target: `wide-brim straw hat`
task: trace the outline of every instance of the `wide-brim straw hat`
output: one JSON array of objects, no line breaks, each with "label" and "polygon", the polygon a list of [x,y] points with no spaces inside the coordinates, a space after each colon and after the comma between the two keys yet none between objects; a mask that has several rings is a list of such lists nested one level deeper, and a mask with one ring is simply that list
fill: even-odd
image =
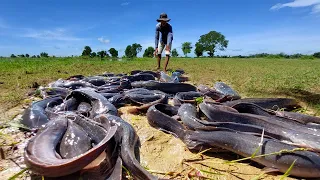
[{"label": "wide-brim straw hat", "polygon": [[157,22],[165,21],[168,22],[172,19],[168,18],[168,17],[166,13],[162,13],[161,15],[160,13],[160,18],[157,19]]}]

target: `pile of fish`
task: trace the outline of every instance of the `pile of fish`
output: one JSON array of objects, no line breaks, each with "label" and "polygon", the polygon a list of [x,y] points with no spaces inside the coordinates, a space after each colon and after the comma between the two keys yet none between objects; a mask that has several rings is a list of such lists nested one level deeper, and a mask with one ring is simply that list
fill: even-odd
[{"label": "pile of fish", "polygon": [[187,79],[184,75],[184,71],[180,69],[169,75],[163,72],[136,70],[126,74],[105,73],[95,76],[76,75],[68,78],[58,80],[38,89],[43,99],[33,103],[23,114],[21,123],[33,130],[37,133],[27,144],[24,155],[25,162],[32,172],[53,179],[113,179],[123,179],[123,166],[134,179],[160,179],[143,168],[140,164],[140,140],[134,128],[119,116],[118,108],[129,105],[133,105],[131,113],[139,112],[146,114],[149,125],[166,133],[171,134],[185,143],[190,150],[202,150],[217,147],[225,149],[245,157],[259,156],[251,160],[283,173],[294,163],[290,175],[307,178],[312,177],[320,177],[320,158],[318,154],[320,147],[318,139],[320,135],[320,118],[292,112],[296,108],[300,107],[296,100],[288,98],[243,98],[229,86],[222,82],[216,82],[212,88],[204,85],[195,86],[185,82]]}]

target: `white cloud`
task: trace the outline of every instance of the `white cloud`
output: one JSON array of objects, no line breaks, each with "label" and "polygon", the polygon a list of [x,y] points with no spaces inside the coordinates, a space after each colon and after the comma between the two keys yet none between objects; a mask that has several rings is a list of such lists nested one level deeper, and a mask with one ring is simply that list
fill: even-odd
[{"label": "white cloud", "polygon": [[126,6],[130,4],[130,2],[125,2],[121,3],[121,6]]},{"label": "white cloud", "polygon": [[316,13],[320,12],[320,0],[294,0],[293,2],[285,3],[283,4],[279,3],[271,7],[270,10],[276,10],[287,7],[295,8],[299,7],[303,7],[314,6],[312,12],[312,13]]},{"label": "white cloud", "polygon": [[110,40],[106,39],[102,38],[104,37],[99,37],[101,38],[98,38],[98,42],[99,41],[105,44],[111,43],[110,42]]},{"label": "white cloud", "polygon": [[320,13],[320,4],[318,4],[314,6],[312,10],[312,13],[317,14],[315,13]]},{"label": "white cloud", "polygon": [[28,32],[20,36],[24,37],[37,39],[46,40],[50,40],[67,41],[78,41],[83,39],[79,38],[78,38],[71,35],[68,35],[65,29],[61,28],[57,28],[53,30],[39,30],[29,29]]}]

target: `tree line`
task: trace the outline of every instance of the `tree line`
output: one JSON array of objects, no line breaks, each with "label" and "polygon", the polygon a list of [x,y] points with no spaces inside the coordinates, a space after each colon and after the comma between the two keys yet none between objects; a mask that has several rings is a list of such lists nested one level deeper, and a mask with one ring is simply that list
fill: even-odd
[{"label": "tree line", "polygon": [[21,54],[19,55],[11,54],[10,58],[22,57],[23,58],[40,58],[47,57],[45,58],[49,57],[48,53],[44,52],[41,52],[40,55],[34,55],[30,56],[29,54]]},{"label": "tree line", "polygon": [[[235,58],[233,57],[240,58],[296,58],[311,57],[320,58],[320,52],[316,52],[311,56],[301,54],[297,54],[289,55],[282,53],[278,54],[274,54],[262,53],[244,56],[243,55],[233,56],[215,56],[215,54],[218,50],[223,51],[228,47],[229,42],[224,35],[219,32],[215,31],[211,31],[206,34],[202,35],[195,44],[194,53],[197,57],[204,57],[204,53],[207,53],[209,57],[224,58]],[[85,46],[81,56],[86,57],[100,57],[101,59],[105,57],[110,58],[118,58],[119,53],[115,48],[111,48],[107,51],[103,50],[97,52],[93,52],[90,46]],[[129,58],[133,58],[137,57],[137,54],[141,52],[142,48],[141,44],[135,43],[127,46],[124,53],[125,53],[124,57]],[[185,57],[188,57],[188,54],[190,54],[193,48],[192,43],[190,42],[185,42],[181,44],[181,49]],[[148,57],[153,58],[155,50],[152,46],[146,48],[143,54],[143,57]],[[47,52],[43,52],[38,55],[34,55],[30,57],[32,58],[49,57]],[[29,54],[25,54],[17,55],[12,54],[10,58],[20,57],[24,57],[29,58],[30,56]],[[176,48],[175,48],[173,48],[171,54],[172,57],[180,57]]]}]

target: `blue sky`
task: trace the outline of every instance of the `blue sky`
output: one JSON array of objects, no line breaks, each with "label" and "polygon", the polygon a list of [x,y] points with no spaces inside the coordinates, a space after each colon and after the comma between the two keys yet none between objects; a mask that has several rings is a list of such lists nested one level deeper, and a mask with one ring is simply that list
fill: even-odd
[{"label": "blue sky", "polygon": [[116,48],[122,56],[127,45],[137,42],[143,46],[143,50],[149,46],[154,46],[154,33],[157,19],[162,12],[166,12],[171,20],[174,35],[173,46],[182,56],[181,43],[188,41],[194,45],[198,40],[200,36],[212,30],[220,32],[229,40],[229,45],[226,51],[216,53],[222,55],[244,55],[263,52],[272,53],[299,53],[310,54],[320,50],[320,0],[130,0],[107,0],[87,1],[81,0],[73,1],[51,0],[1,0],[0,11],[0,56],[10,56],[10,54],[39,54],[44,51],[57,56],[80,55],[84,46],[89,45],[94,51],[107,50],[112,47]]}]

